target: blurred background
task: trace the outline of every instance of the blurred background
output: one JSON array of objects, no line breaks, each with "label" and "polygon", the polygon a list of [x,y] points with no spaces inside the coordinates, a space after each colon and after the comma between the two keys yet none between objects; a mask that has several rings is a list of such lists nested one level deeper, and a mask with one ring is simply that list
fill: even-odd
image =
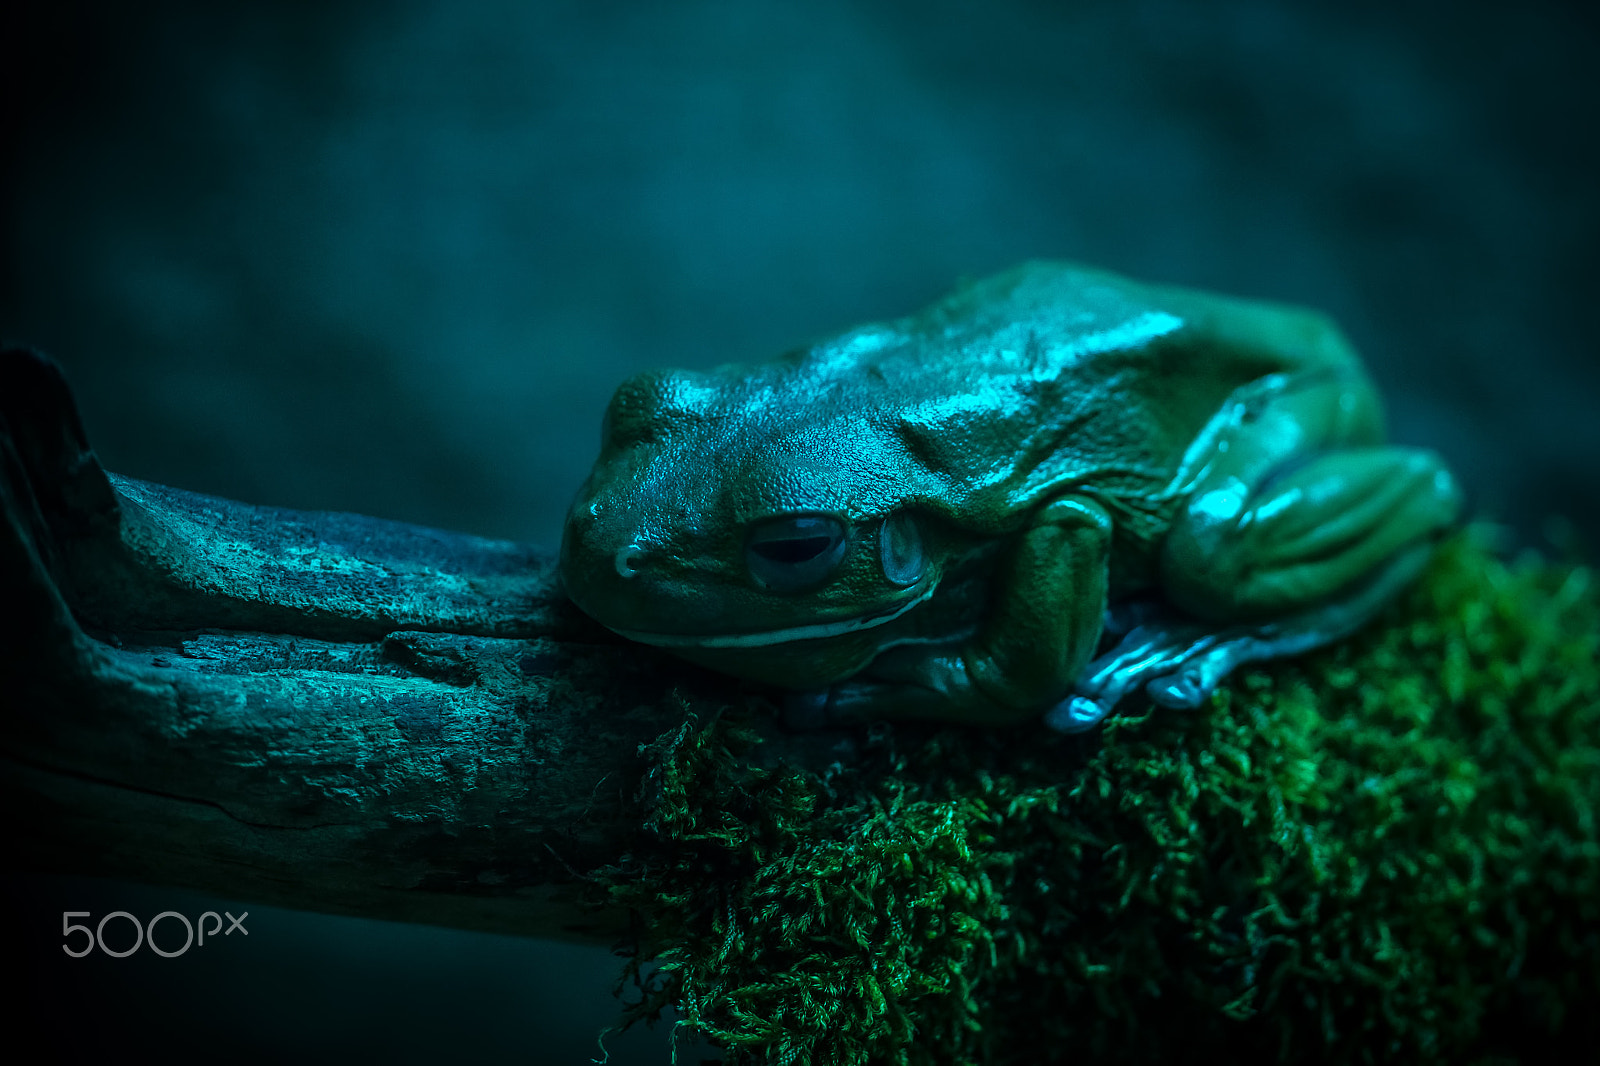
[{"label": "blurred background", "polygon": [[[564,509],[596,452],[599,415],[614,384],[636,369],[762,359],[850,325],[911,312],[955,283],[1034,257],[1074,258],[1154,280],[1318,306],[1345,325],[1386,393],[1395,438],[1440,449],[1464,477],[1479,513],[1508,525],[1512,542],[1554,553],[1582,551],[1600,531],[1600,363],[1593,323],[1600,250],[1600,8],[1555,0],[1491,3],[1402,0],[988,0],[724,0],[185,2],[26,1],[10,5],[0,39],[5,114],[0,335],[44,348],[64,364],[103,462],[120,473],[262,504],[359,512],[555,546]],[[162,889],[11,874],[7,965],[24,971],[35,1026],[65,1010],[57,1038],[185,1055],[435,1058],[584,1062],[614,1010],[608,989],[619,962],[601,950],[260,909],[247,944],[198,959],[64,960],[56,925],[61,910],[220,910],[229,904]],[[614,1064],[667,1062],[661,1030],[612,1041]]]}]

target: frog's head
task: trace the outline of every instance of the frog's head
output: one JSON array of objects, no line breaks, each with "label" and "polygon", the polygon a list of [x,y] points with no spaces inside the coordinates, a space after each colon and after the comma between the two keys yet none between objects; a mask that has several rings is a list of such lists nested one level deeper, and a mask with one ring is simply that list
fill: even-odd
[{"label": "frog's head", "polygon": [[798,687],[826,684],[860,670],[876,651],[882,634],[872,632],[930,596],[941,566],[924,517],[911,502],[922,491],[897,437],[839,392],[795,398],[791,363],[705,373],[663,372],[636,376],[618,388],[605,417],[600,458],[568,515],[560,565],[568,593],[585,612],[623,636],[667,649],[727,673]]}]

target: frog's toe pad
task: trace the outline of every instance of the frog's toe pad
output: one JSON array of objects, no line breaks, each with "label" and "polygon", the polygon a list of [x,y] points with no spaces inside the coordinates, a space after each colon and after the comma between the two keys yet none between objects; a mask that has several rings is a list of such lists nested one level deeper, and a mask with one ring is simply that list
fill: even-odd
[{"label": "frog's toe pad", "polygon": [[1185,668],[1177,672],[1152,679],[1145,687],[1147,695],[1156,703],[1169,709],[1190,710],[1199,708],[1209,696],[1216,684],[1207,685],[1200,671]]},{"label": "frog's toe pad", "polygon": [[1045,715],[1045,724],[1057,732],[1071,734],[1082,733],[1094,728],[1106,715],[1111,708],[1085,696],[1074,695],[1051,708]]}]

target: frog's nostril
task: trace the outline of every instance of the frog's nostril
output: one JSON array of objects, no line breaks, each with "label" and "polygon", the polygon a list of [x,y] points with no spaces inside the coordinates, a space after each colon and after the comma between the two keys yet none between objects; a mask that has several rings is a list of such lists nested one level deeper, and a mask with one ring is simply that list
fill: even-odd
[{"label": "frog's nostril", "polygon": [[640,571],[639,561],[645,553],[643,548],[636,544],[630,543],[618,551],[613,559],[617,573],[624,578],[634,578]]}]

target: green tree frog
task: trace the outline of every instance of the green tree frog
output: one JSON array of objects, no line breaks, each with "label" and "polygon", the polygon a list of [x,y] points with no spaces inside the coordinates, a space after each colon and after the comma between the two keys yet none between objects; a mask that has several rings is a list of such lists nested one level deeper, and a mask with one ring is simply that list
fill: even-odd
[{"label": "green tree frog", "polygon": [[1145,284],[1079,265],[1035,261],[961,288],[914,316],[853,330],[767,363],[639,374],[619,386],[604,417],[601,453],[565,524],[560,573],[578,607],[615,632],[729,674],[787,689],[787,714],[798,723],[906,717],[1003,724],[1039,717],[1061,731],[1087,730],[1136,687],[1167,707],[1197,707],[1239,663],[1300,652],[1349,635],[1418,574],[1438,538],[1459,520],[1458,484],[1436,453],[1385,443],[1379,400],[1353,349],[1326,317],[1308,310]]}]

